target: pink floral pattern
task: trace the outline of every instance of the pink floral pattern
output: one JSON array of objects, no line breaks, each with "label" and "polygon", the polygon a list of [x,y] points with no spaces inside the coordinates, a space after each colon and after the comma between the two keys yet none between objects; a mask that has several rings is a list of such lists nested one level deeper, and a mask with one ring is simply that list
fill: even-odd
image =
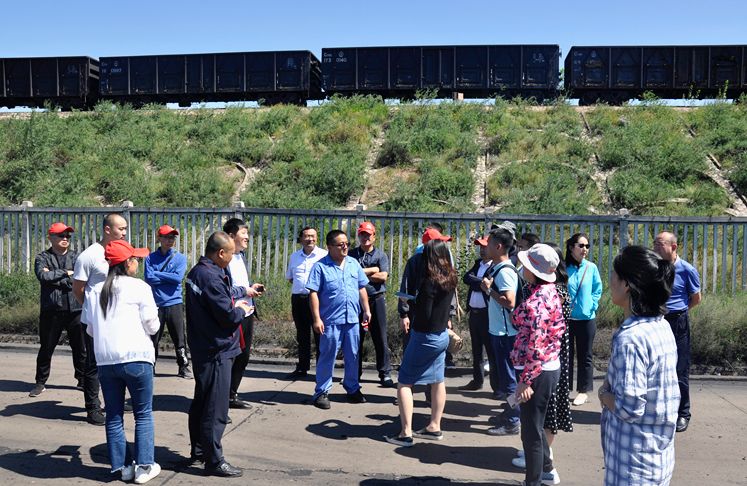
[{"label": "pink floral pattern", "polygon": [[526,289],[526,297],[522,303],[513,310],[513,321],[518,331],[510,357],[514,366],[523,366],[524,368],[519,378],[520,382],[530,385],[542,373],[542,364],[558,359],[561,347],[562,337],[566,330],[566,325],[562,310],[562,303],[554,283],[541,285],[528,285]]}]

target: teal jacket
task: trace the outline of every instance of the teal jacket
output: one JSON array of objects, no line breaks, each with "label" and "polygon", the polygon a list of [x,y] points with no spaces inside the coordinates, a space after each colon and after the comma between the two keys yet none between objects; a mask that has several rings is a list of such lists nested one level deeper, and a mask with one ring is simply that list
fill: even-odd
[{"label": "teal jacket", "polygon": [[569,297],[573,305],[571,315],[571,319],[578,320],[590,320],[595,318],[597,310],[602,293],[602,283],[598,269],[595,264],[584,259],[580,266],[570,265],[567,270],[569,278],[567,286]]}]

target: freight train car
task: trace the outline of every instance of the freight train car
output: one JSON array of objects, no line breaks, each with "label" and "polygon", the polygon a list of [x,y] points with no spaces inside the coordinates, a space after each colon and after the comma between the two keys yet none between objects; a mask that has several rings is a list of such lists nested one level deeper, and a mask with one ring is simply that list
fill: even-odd
[{"label": "freight train car", "polygon": [[619,104],[630,99],[640,97],[645,91],[650,91],[660,98],[671,99],[680,99],[684,97],[711,98],[724,94],[729,98],[737,98],[747,91],[747,46],[573,46],[565,60],[565,89],[569,98],[579,98],[581,105],[589,105],[599,100],[612,104]]},{"label": "freight train car", "polygon": [[99,62],[91,57],[79,56],[77,57],[8,58],[0,59],[0,106],[11,108],[18,106],[43,107],[47,102],[67,110],[73,108],[84,108],[95,104],[99,88]]},{"label": "freight train car", "polygon": [[554,98],[558,94],[560,49],[558,45],[480,45],[476,46],[430,46],[322,48],[322,76],[325,95],[376,94],[384,97],[412,98],[418,90],[436,90],[440,97],[463,93],[465,97],[484,98],[499,95],[506,97],[522,96],[541,99]]},{"label": "freight train car", "polygon": [[264,100],[270,104],[282,102],[291,103],[302,103],[309,99],[320,99],[321,72],[319,60],[309,51],[274,51],[270,52],[247,52],[203,54],[106,57],[100,58],[101,70],[100,94],[102,98],[118,102],[128,102],[136,105],[174,102],[187,107],[193,102],[250,101]]}]

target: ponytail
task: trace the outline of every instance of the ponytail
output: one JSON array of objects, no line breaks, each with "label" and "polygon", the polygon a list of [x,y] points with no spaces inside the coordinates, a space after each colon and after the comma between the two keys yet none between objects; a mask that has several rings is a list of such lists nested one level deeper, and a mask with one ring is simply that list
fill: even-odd
[{"label": "ponytail", "polygon": [[126,265],[128,260],[126,260],[114,266],[110,266],[106,279],[103,285],[99,301],[102,311],[103,317],[106,318],[107,311],[113,302],[113,298],[112,290],[115,277],[127,275],[126,270]]}]

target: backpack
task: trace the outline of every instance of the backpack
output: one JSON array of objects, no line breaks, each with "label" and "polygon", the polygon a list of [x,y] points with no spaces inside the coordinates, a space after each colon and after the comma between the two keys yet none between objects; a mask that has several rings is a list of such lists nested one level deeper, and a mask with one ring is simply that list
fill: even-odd
[{"label": "backpack", "polygon": [[[526,282],[519,271],[510,260],[503,263],[496,265],[493,269],[492,277],[493,279],[492,289],[499,293],[500,291],[495,282],[495,280],[499,273],[504,268],[509,268],[515,272],[517,276],[517,288],[515,292],[515,300],[514,309],[516,309],[525,299]],[[518,329],[514,323],[512,315],[509,315],[510,318],[505,320],[512,322],[511,323],[514,329]],[[506,308],[501,306],[504,313],[509,312]]]}]

